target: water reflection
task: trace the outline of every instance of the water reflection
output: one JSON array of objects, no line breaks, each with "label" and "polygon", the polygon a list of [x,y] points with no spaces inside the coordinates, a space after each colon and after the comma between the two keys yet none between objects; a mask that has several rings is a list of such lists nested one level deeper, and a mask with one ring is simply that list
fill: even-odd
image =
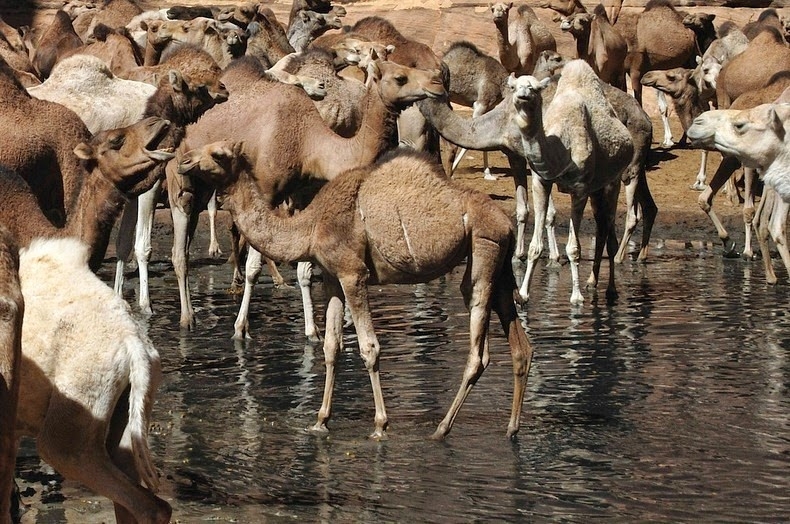
[{"label": "water reflection", "polygon": [[[175,280],[165,268],[151,280],[156,312],[150,320],[150,335],[162,354],[165,376],[157,401],[151,443],[164,477],[165,493],[181,521],[211,520],[244,522],[279,521],[333,522],[517,520],[521,519],[583,521],[593,518],[674,521],[781,521],[790,519],[788,356],[788,285],[765,286],[761,266],[679,246],[662,248],[647,264],[627,263],[617,269],[619,299],[607,303],[602,290],[586,293],[587,303],[579,309],[569,306],[569,269],[539,269],[529,305],[523,315],[536,352],[518,441],[505,440],[512,387],[511,358],[499,326],[491,329],[491,364],[472,391],[446,443],[427,440],[450,403],[460,381],[468,346],[468,317],[458,288],[461,276],[459,269],[429,285],[371,288],[372,311],[382,346],[382,384],[391,424],[389,441],[378,443],[365,439],[372,426],[373,404],[368,377],[359,358],[353,330],[347,329],[346,350],[338,357],[333,419],[329,437],[316,436],[304,430],[314,423],[323,388],[323,352],[304,342],[298,290],[259,285],[249,313],[254,340],[239,343],[230,339],[237,304],[225,291],[231,282],[229,266],[202,263],[194,273],[197,331],[181,335]],[[106,518],[111,504],[52,478],[67,500],[36,504],[39,522],[87,522]],[[21,466],[25,475],[39,467],[29,450]],[[84,511],[85,500],[102,507],[102,511]],[[315,303],[324,303],[319,284]],[[296,272],[283,267],[288,279]]]}]

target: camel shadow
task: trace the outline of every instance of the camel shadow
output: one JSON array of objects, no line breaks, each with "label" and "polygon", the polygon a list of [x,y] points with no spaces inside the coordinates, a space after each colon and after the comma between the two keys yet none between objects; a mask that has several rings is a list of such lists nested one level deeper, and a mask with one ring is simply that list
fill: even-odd
[{"label": "camel shadow", "polygon": [[645,165],[647,171],[651,171],[659,169],[659,164],[661,163],[670,161],[678,158],[678,155],[674,153],[669,149],[659,149],[651,148],[647,156],[646,167]]}]

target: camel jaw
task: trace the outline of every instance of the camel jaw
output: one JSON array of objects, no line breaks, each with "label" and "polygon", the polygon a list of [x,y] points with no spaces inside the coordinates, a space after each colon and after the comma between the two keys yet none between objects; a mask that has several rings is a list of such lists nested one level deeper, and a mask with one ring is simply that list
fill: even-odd
[{"label": "camel jaw", "polygon": [[162,162],[167,161],[175,157],[172,146],[160,149],[153,149],[167,136],[171,126],[171,122],[164,119],[158,119],[150,125],[150,130],[152,134],[144,149],[145,154],[150,158],[156,161]]}]

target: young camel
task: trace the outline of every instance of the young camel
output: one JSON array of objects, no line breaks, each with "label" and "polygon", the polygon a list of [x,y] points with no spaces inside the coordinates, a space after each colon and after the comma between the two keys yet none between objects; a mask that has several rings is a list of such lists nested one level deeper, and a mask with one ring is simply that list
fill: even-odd
[{"label": "young camel", "polygon": [[16,441],[14,431],[18,402],[21,359],[21,343],[24,302],[21,291],[18,272],[19,268],[17,244],[10,232],[0,224],[0,521],[4,524],[9,521],[11,512],[10,503],[12,495],[16,452]]},{"label": "young camel", "polygon": [[75,238],[37,239],[20,253],[20,281],[25,303],[24,320],[22,326],[22,360],[19,385],[20,391],[16,422],[16,435],[35,438],[39,455],[60,474],[113,501],[117,522],[168,523],[171,515],[171,505],[154,495],[159,483],[148,445],[148,425],[156,388],[161,374],[159,357],[142,326],[132,316],[128,305],[88,269],[89,247]]},{"label": "young camel", "polygon": [[[222,139],[245,140],[255,161],[257,179],[265,204],[274,207],[286,199],[293,183],[307,176],[329,180],[346,170],[370,164],[391,145],[398,113],[413,102],[431,96],[441,96],[445,94],[440,73],[409,68],[392,62],[379,62],[372,66],[374,84],[368,89],[363,102],[364,116],[359,132],[351,138],[340,137],[326,125],[312,101],[299,89],[263,78],[234,95],[228,101],[210,110],[196,123],[189,126],[181,150],[193,149]],[[202,203],[189,199],[174,201],[173,197],[182,193],[184,185],[194,183],[185,177],[175,177],[172,169],[168,168],[168,190],[174,222],[173,264],[178,278],[181,301],[181,328],[188,329],[194,328],[194,316],[187,282],[188,250]],[[247,317],[236,320],[234,339],[249,336]],[[189,190],[189,195],[210,194],[207,188]],[[300,118],[296,125],[284,115],[300,114]],[[259,107],[258,111],[250,112],[248,107]],[[194,181],[195,186],[204,182]]]},{"label": "young camel", "polygon": [[556,51],[556,41],[548,29],[538,18],[530,7],[526,5],[520,5],[512,14],[513,2],[497,3],[490,6],[493,21],[497,31],[497,40],[500,61],[507,71],[520,75],[533,73],[534,67],[540,53],[545,50]]},{"label": "young camel", "polygon": [[625,91],[626,87],[625,76],[625,64],[628,51],[626,40],[614,29],[609,20],[603,5],[599,4],[592,14],[586,13],[577,13],[563,19],[560,26],[562,30],[572,34],[576,42],[577,57],[582,59],[589,63],[598,76],[605,82]]},{"label": "young camel", "polygon": [[511,265],[514,238],[510,219],[489,198],[445,178],[440,166],[421,154],[405,152],[382,159],[376,165],[348,171],[329,182],[303,211],[291,217],[280,217],[261,201],[253,159],[243,143],[221,142],[184,154],[178,171],[208,178],[213,184],[224,185],[233,218],[249,241],[266,255],[281,261],[310,260],[323,267],[328,298],[324,347],[326,374],[324,396],[313,431],[326,432],[331,410],[336,354],[344,348],[342,338],[344,302],[350,309],[359,342],[360,353],[370,376],[375,406],[375,427],[371,438],[385,439],[388,421],[379,379],[379,344],[373,327],[368,298],[368,284],[430,282],[467,258],[461,290],[470,313],[470,347],[461,385],[449,410],[432,437],[440,440],[448,434],[463,402],[489,363],[488,330],[491,310],[496,311],[509,342],[513,361],[514,391],[507,437],[516,435],[533,351],[515,308],[516,285]]}]

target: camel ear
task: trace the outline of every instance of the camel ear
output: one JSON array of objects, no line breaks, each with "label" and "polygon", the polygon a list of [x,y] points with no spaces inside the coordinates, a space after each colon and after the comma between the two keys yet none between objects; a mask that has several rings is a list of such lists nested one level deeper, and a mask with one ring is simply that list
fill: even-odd
[{"label": "camel ear", "polygon": [[299,19],[300,18],[303,22],[307,22],[309,20],[309,16],[304,10],[298,12]]},{"label": "camel ear", "polygon": [[540,81],[537,86],[537,90],[539,91],[544,89],[549,85],[551,81],[551,77],[547,77]]},{"label": "camel ear", "polygon": [[704,20],[711,21],[711,22],[715,19],[716,15],[714,14],[702,13],[704,14],[700,14],[700,17]]},{"label": "camel ear", "polygon": [[783,122],[781,118],[777,113],[773,105],[769,109],[769,115],[768,115],[771,126],[778,136],[783,139],[784,135],[784,127]]},{"label": "camel ear", "polygon": [[516,78],[515,73],[511,73],[507,78],[507,84],[508,86],[511,90],[515,89],[516,85]]},{"label": "camel ear", "polygon": [[168,73],[168,80],[174,91],[178,92],[182,92],[186,86],[183,78],[180,72],[176,70],[170,70]]},{"label": "camel ear", "polygon": [[385,49],[388,55],[393,53],[395,51],[396,47],[395,45],[389,44],[391,45],[387,45]]},{"label": "camel ear", "polygon": [[381,70],[379,66],[378,60],[372,60],[368,66],[368,74],[377,81],[381,79],[382,75]]},{"label": "camel ear", "polygon": [[75,147],[73,151],[75,155],[79,158],[83,160],[92,160],[94,152],[92,146],[86,143],[82,142]]},{"label": "camel ear", "polygon": [[236,158],[240,158],[241,155],[245,144],[244,140],[234,143],[232,151],[233,151],[233,157]]},{"label": "camel ear", "polygon": [[143,20],[144,21],[140,21],[140,28],[144,31],[148,31],[148,26],[147,22]]},{"label": "camel ear", "polygon": [[702,57],[698,55],[695,57],[696,63],[697,65],[701,65],[702,61]]},{"label": "camel ear", "polygon": [[507,5],[508,10],[512,8],[514,4],[514,2],[509,2]]}]

